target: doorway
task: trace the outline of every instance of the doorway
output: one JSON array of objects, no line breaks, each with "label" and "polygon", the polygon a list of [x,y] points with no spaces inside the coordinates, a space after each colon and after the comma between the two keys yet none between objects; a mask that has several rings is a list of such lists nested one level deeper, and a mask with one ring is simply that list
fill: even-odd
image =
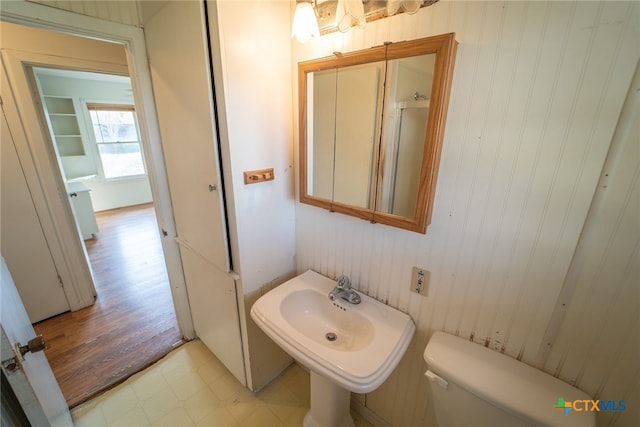
[{"label": "doorway", "polygon": [[[70,406],[74,406],[98,391],[116,383],[158,359],[184,337],[193,337],[192,325],[181,293],[185,291],[182,275],[175,275],[179,259],[170,255],[178,252],[172,238],[162,239],[159,230],[168,230],[166,237],[174,229],[171,216],[165,215],[169,203],[161,156],[157,148],[159,141],[149,139],[150,123],[140,123],[143,137],[141,143],[146,158],[147,186],[159,200],[147,199],[133,205],[141,209],[128,208],[132,203],[104,209],[110,222],[123,222],[113,219],[127,217],[129,230],[123,236],[143,238],[145,244],[153,243],[154,249],[141,246],[139,242],[123,245],[123,238],[117,239],[116,265],[99,269],[112,277],[102,280],[97,267],[94,271],[96,287],[90,293],[90,302],[97,294],[97,303],[77,311],[78,302],[69,301],[72,311],[47,321],[50,326],[41,325],[45,337],[49,336],[49,357],[56,372],[55,356],[60,357],[61,375],[56,374]],[[91,156],[92,148],[84,138],[91,133],[80,124],[76,133],[64,131],[70,117],[84,114],[83,106],[72,99],[73,112],[60,110],[54,113],[63,118],[54,138],[46,137],[46,125],[37,127],[36,123],[51,123],[51,116],[38,111],[36,91],[23,70],[33,67],[62,69],[81,62],[80,70],[97,71],[108,63],[93,65],[89,59],[66,58],[59,53],[21,51],[6,45],[13,41],[23,43],[28,37],[3,37],[3,61],[9,70],[8,74],[13,92],[22,106],[18,109],[9,92],[3,93],[3,101],[9,112],[9,124],[13,131],[23,126],[27,137],[16,141],[18,157],[37,167],[27,179],[31,193],[40,190],[42,194],[32,194],[35,210],[42,221],[48,243],[56,244],[56,238],[62,250],[52,249],[56,264],[69,269],[71,274],[61,274],[68,300],[73,294],[74,281],[88,283],[69,258],[96,250],[84,244],[71,215],[73,205],[69,197],[78,191],[66,191],[69,181],[89,186],[104,172],[104,164],[97,165],[95,173],[84,174],[80,159]],[[100,287],[105,283],[117,282],[113,275],[120,275],[127,292],[114,297],[108,309],[105,305],[108,291]],[[160,313],[159,303],[168,308],[170,320],[146,319],[141,313],[154,315]],[[47,37],[34,36],[35,41],[58,37],[73,37],[46,31]],[[161,286],[165,289],[161,298],[152,297],[151,289]],[[110,239],[101,238],[99,229],[89,238],[102,243]],[[77,380],[70,392],[65,386],[66,378]],[[66,140],[64,147],[51,144],[57,137]],[[129,196],[136,192],[118,188],[114,192]],[[142,266],[131,268],[131,259],[144,261]],[[74,50],[72,43],[54,43],[59,46]],[[126,180],[121,177],[112,184],[122,186]],[[122,74],[122,65],[117,65],[118,71],[108,70],[113,74]],[[61,103],[53,101],[50,108],[55,111]],[[148,271],[155,275],[150,279],[141,278]],[[100,228],[101,213],[93,217]],[[101,246],[97,251],[103,255],[109,252]],[[44,31],[22,27],[20,31]],[[3,36],[10,24],[3,23]],[[63,152],[65,156],[52,155],[53,151]],[[136,216],[132,230],[131,217]],[[80,146],[85,153],[76,151]],[[148,117],[143,112],[138,117]],[[88,267],[86,257],[82,262]],[[141,327],[139,320],[147,323]],[[122,47],[122,58],[126,56]]]},{"label": "doorway", "polygon": [[177,323],[153,205],[153,200],[141,147],[131,86],[128,76],[56,68],[32,67],[34,84],[37,88],[60,170],[93,274],[96,298],[95,304],[78,312],[63,314],[36,323],[33,328],[49,342],[48,358],[62,391],[70,406],[75,406],[99,391],[116,383],[162,357],[182,340]]},{"label": "doorway", "polygon": [[97,297],[94,305],[74,312],[68,312],[35,324],[34,330],[45,337],[49,346],[46,355],[69,407],[73,407],[89,399],[97,393],[118,383],[163,357],[182,342],[173,305],[163,256],[158,235],[153,204],[143,204],[97,212],[96,216],[99,230],[96,237],[85,241],[95,278]]}]

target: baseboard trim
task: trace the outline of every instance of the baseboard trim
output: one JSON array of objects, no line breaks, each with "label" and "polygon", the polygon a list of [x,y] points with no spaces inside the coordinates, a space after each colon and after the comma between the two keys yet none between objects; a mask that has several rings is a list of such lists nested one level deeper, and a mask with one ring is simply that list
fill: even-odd
[{"label": "baseboard trim", "polygon": [[350,408],[354,411],[360,416],[371,424],[375,427],[392,427],[392,425],[386,421],[366,406],[352,395]]}]

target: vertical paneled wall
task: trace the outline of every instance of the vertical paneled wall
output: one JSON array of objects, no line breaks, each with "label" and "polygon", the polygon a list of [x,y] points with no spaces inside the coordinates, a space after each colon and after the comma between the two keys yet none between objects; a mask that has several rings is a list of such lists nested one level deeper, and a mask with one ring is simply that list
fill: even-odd
[{"label": "vertical paneled wall", "polygon": [[[640,425],[640,409],[637,405],[640,386],[640,318],[639,314],[640,296],[640,148],[640,127],[638,121],[640,114],[640,69],[636,69],[636,73],[607,158],[595,196],[559,300],[560,306],[566,302],[566,314],[550,349],[544,369],[581,388],[595,393],[602,400],[626,398],[628,403],[623,419],[627,425]],[[618,417],[615,413],[601,411],[597,414],[600,425],[608,425]]]},{"label": "vertical paneled wall", "polygon": [[[379,45],[386,41],[400,41],[455,31],[459,44],[432,222],[425,235],[377,225],[298,203],[296,213],[297,267],[300,272],[310,268],[329,276],[348,274],[360,290],[410,314],[417,326],[416,337],[399,367],[381,388],[365,397],[367,407],[395,426],[433,425],[433,418],[422,353],[433,330],[443,330],[488,346],[533,365],[545,349],[543,343],[584,224],[639,55],[638,5],[628,2],[460,2],[443,0],[412,15],[401,15],[368,24],[365,29],[327,35],[302,46],[293,40],[292,68],[300,61]],[[410,275],[413,265],[432,271],[427,298],[409,292]],[[551,356],[544,370],[557,375],[558,359]],[[582,380],[577,383],[594,396],[603,391]],[[588,376],[604,371],[604,365],[588,369],[574,368]],[[595,342],[591,347],[594,355],[611,351]],[[637,336],[629,338],[628,346],[638,345]],[[567,375],[563,379],[576,383],[576,375]],[[564,349],[564,359],[573,351]]]},{"label": "vertical paneled wall", "polygon": [[133,0],[26,0],[28,1],[68,11],[109,21],[135,26],[140,26],[140,22],[138,7],[138,2]]}]

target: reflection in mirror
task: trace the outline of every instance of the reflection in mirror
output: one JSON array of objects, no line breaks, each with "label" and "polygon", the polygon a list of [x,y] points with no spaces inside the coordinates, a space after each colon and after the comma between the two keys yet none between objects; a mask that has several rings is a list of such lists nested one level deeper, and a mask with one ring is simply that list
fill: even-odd
[{"label": "reflection in mirror", "polygon": [[310,101],[308,106],[307,129],[308,158],[305,160],[308,165],[307,182],[308,193],[316,197],[329,200],[333,200],[334,166],[334,141],[336,92],[335,88],[337,70],[333,69],[308,74],[307,97]]},{"label": "reflection in mirror", "polygon": [[333,57],[299,63],[300,202],[365,219],[423,233],[429,223],[432,208],[457,43],[451,33],[407,42],[391,43],[357,52],[342,54],[338,53]]},{"label": "reflection in mirror", "polygon": [[307,132],[308,162],[311,169],[308,174],[308,193],[314,196],[363,208],[373,208],[375,197],[375,181],[373,177],[376,169],[377,143],[379,131],[380,103],[384,70],[384,61],[371,64],[359,65],[335,69],[324,70],[308,74],[307,99],[314,100],[308,104]]},{"label": "reflection in mirror", "polygon": [[375,210],[405,217],[412,217],[416,209],[417,198],[424,147],[435,61],[435,54],[428,54],[413,57],[390,60],[387,67],[387,91],[385,97],[385,127],[382,140],[383,154],[380,161],[379,203]]}]

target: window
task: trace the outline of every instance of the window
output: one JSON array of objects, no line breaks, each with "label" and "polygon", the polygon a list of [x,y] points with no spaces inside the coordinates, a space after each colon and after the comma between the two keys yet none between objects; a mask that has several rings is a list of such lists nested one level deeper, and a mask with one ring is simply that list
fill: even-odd
[{"label": "window", "polygon": [[119,178],[145,175],[145,170],[137,128],[133,106],[118,106],[103,104],[87,104],[91,119],[105,179]]}]

